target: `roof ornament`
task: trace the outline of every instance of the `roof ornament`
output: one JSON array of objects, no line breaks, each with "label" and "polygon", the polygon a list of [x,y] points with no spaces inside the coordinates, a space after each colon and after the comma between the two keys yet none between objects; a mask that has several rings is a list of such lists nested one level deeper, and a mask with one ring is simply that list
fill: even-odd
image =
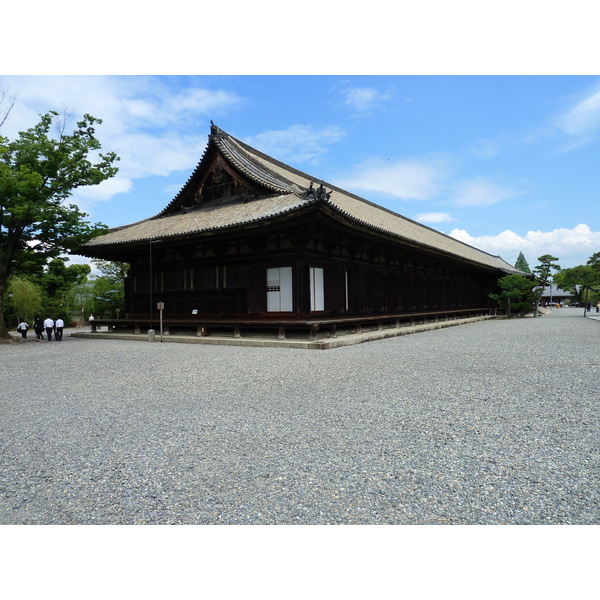
[{"label": "roof ornament", "polygon": [[216,126],[212,120],[210,120],[211,128],[211,136],[220,136],[222,132],[221,133],[221,129],[217,126]]},{"label": "roof ornament", "polygon": [[316,197],[316,191],[313,186],[313,182],[311,180],[309,188],[306,189],[305,194],[305,198],[308,200],[315,199]]},{"label": "roof ornament", "polygon": [[330,198],[332,191],[327,192],[324,186],[324,182],[322,180],[318,189],[314,189],[314,184],[311,180],[309,188],[306,189],[305,194],[305,198],[308,200],[326,200]]},{"label": "roof ornament", "polygon": [[212,175],[212,179],[213,183],[217,184],[222,183],[223,179],[224,172],[223,167],[219,164],[217,163],[214,167],[211,173]]}]

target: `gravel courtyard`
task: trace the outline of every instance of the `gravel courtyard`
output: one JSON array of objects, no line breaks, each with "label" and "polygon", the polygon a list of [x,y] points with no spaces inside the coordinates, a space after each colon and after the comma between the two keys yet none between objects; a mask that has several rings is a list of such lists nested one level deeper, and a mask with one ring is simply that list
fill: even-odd
[{"label": "gravel courtyard", "polygon": [[600,320],[583,318],[582,310],[566,307],[539,319],[493,320],[325,351],[66,338],[62,341],[0,344],[0,524],[600,524]]}]

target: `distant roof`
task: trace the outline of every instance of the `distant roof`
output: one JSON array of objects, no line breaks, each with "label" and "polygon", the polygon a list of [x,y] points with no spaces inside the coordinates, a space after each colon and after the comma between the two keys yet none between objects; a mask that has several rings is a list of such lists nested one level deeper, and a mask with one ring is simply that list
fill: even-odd
[{"label": "distant roof", "polygon": [[[106,247],[160,239],[181,237],[227,229],[255,223],[304,209],[310,204],[322,203],[350,221],[377,232],[386,234],[401,240],[509,273],[523,273],[498,256],[491,255],[440,232],[418,223],[317,178],[297,170],[251,147],[225,132],[213,124],[205,152],[189,179],[172,201],[156,216],[133,224],[115,228],[85,244],[79,252],[96,254],[95,250]],[[189,199],[195,195],[213,164],[215,153],[233,170],[262,191],[251,198],[241,195],[213,202],[199,202],[195,206]],[[320,195],[315,185],[324,189]],[[306,194],[309,189],[315,192]]]},{"label": "distant roof", "polygon": [[568,292],[556,287],[555,284],[551,286],[546,286],[543,291],[541,297],[561,297],[570,298],[575,296],[575,294]]}]

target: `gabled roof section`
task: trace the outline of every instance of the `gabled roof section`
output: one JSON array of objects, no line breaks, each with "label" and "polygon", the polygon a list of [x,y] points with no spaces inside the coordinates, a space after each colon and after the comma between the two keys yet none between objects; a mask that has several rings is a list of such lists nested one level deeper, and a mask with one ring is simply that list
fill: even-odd
[{"label": "gabled roof section", "polygon": [[217,204],[228,201],[233,197],[243,196],[246,201],[258,197],[270,195],[293,194],[302,197],[305,190],[287,176],[284,169],[276,172],[269,168],[268,161],[263,160],[266,156],[262,155],[263,159],[258,160],[259,153],[224,132],[211,122],[211,131],[206,149],[201,159],[185,185],[165,209],[153,218],[157,218],[205,204]]},{"label": "gabled roof section", "polygon": [[[305,209],[308,204],[322,203],[346,219],[364,228],[440,253],[457,256],[464,260],[509,273],[524,274],[498,256],[494,256],[323,181],[293,168],[251,147],[223,131],[211,122],[211,130],[207,147],[198,165],[182,189],[162,212],[149,219],[113,230],[88,242],[81,251],[110,246],[143,242],[149,240],[182,237],[253,224]],[[321,182],[318,189],[314,187],[314,182]]]}]

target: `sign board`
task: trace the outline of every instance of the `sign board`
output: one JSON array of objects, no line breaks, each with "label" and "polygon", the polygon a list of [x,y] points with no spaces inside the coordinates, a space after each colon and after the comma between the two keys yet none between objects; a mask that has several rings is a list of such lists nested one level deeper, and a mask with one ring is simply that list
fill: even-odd
[{"label": "sign board", "polygon": [[164,310],[164,306],[165,306],[164,302],[158,302],[157,305],[157,309],[160,310]]}]

